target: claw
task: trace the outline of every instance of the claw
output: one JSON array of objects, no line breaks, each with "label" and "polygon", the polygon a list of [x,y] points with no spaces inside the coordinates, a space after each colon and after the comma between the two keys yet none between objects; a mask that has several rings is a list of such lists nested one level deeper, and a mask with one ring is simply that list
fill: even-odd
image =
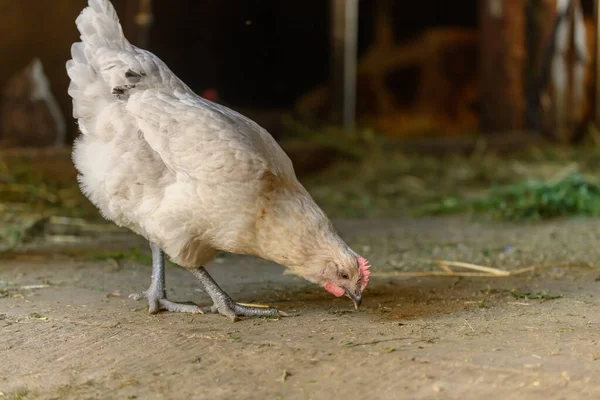
[{"label": "claw", "polygon": [[148,296],[145,290],[141,292],[135,293],[131,293],[128,297],[136,301],[140,300],[144,298],[147,298]]}]

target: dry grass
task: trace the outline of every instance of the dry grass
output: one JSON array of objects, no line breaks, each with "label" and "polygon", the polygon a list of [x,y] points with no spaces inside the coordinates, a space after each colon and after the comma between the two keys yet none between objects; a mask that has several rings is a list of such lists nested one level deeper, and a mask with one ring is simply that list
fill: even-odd
[{"label": "dry grass", "polygon": [[[510,271],[492,267],[457,261],[439,260],[432,260],[435,265],[442,269],[442,271],[402,272],[397,271],[383,272],[372,272],[372,277],[422,277],[431,276],[454,277],[488,277],[486,278],[510,277],[540,270],[555,268],[577,268],[594,269],[596,268],[588,264],[562,264],[534,265]],[[478,272],[457,272],[449,267],[455,267],[476,271]]]}]

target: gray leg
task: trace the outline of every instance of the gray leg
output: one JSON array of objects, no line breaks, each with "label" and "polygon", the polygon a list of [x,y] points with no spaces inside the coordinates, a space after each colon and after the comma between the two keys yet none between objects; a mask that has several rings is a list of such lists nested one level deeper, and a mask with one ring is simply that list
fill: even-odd
[{"label": "gray leg", "polygon": [[202,311],[196,304],[185,304],[172,302],[166,299],[165,270],[165,264],[164,253],[157,245],[150,243],[152,254],[152,278],[150,287],[143,292],[131,294],[129,297],[137,300],[144,298],[148,298],[149,308],[149,313],[154,314],[162,310],[173,312],[202,313]]},{"label": "gray leg", "polygon": [[239,319],[238,317],[246,317],[257,316],[272,317],[289,316],[285,313],[272,308],[265,308],[244,306],[236,303],[222,290],[205,269],[203,266],[190,271],[200,280],[209,296],[210,296],[214,303],[211,311],[215,313],[219,313],[228,317],[235,321]]}]

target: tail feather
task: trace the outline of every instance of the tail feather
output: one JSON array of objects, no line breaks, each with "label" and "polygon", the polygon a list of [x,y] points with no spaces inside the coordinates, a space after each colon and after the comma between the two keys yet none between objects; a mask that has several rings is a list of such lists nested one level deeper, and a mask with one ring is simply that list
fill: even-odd
[{"label": "tail feather", "polygon": [[113,19],[118,21],[118,17],[116,12],[114,8],[110,2],[105,0],[89,0],[89,7],[98,13],[105,15]]},{"label": "tail feather", "polygon": [[76,20],[76,24],[81,36],[81,42],[74,43],[71,48],[72,59],[68,61],[66,65],[67,73],[71,80],[68,91],[73,100],[73,117],[78,119],[80,129],[85,135],[95,130],[90,128],[95,125],[96,117],[100,111],[112,103],[111,91],[110,87],[103,79],[101,75],[102,66],[98,64],[96,55],[107,49],[116,50],[132,50],[133,46],[128,42],[124,35],[115,10],[109,0],[89,0],[88,7],[83,10]]},{"label": "tail feather", "polygon": [[89,0],[89,6],[83,10],[76,20],[76,24],[81,36],[82,41],[89,50],[94,50],[99,48],[106,47],[113,49],[127,49],[131,46],[124,36],[118,17],[114,8],[109,0]]},{"label": "tail feather", "polygon": [[71,52],[72,60],[69,61],[71,61],[78,64],[87,64],[88,62],[87,55],[86,57],[84,43],[80,42],[75,42],[71,47]]}]

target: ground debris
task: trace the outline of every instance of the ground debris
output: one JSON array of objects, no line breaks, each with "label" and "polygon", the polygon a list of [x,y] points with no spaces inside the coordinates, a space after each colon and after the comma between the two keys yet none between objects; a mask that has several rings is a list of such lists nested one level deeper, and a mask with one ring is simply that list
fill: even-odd
[{"label": "ground debris", "polygon": [[289,376],[290,377],[292,375],[287,369],[283,369],[281,377],[278,380],[282,382],[285,382]]},{"label": "ground debris", "polygon": [[42,321],[48,321],[49,318],[44,316],[37,312],[33,312],[29,314],[29,318],[34,319],[36,319]]},{"label": "ground debris", "polygon": [[547,300],[559,299],[564,297],[563,293],[557,294],[552,294],[545,291],[535,292],[520,292],[513,288],[510,292],[512,296],[518,299],[523,299],[532,300],[536,299]]}]

